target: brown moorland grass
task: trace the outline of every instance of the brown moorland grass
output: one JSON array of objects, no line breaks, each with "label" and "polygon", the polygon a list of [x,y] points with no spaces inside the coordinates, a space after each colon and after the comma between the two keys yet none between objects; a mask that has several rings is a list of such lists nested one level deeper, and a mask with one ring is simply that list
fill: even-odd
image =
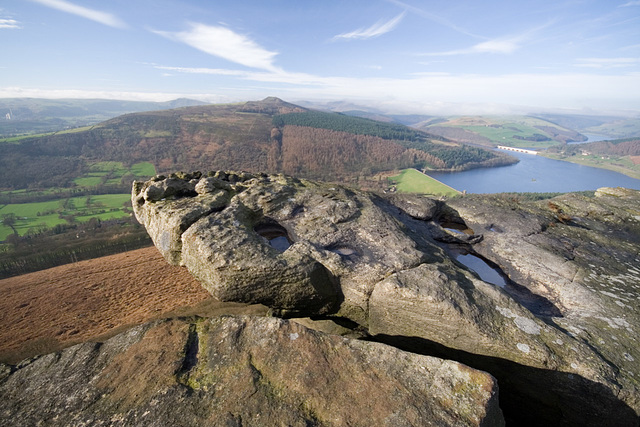
[{"label": "brown moorland grass", "polygon": [[204,290],[185,268],[169,265],[153,246],[106,257],[70,264],[6,279],[0,281],[0,362],[15,363],[26,358],[55,351],[83,341],[101,341],[134,325],[158,318],[195,315],[208,316],[224,314],[266,314],[266,307],[229,303],[221,303]]}]

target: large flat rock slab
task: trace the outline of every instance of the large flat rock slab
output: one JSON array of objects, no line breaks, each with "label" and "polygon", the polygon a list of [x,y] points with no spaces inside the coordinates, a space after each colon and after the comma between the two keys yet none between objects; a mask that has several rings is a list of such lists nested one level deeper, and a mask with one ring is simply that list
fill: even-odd
[{"label": "large flat rock slab", "polygon": [[456,362],[408,353],[383,344],[351,340],[314,331],[295,323],[274,318],[230,316],[226,317],[160,321],[139,326],[101,343],[85,343],[11,367],[0,365],[0,423],[5,426],[41,425],[144,426],[273,426],[277,425],[300,426],[502,426],[504,422],[498,403],[497,385],[492,376]]}]

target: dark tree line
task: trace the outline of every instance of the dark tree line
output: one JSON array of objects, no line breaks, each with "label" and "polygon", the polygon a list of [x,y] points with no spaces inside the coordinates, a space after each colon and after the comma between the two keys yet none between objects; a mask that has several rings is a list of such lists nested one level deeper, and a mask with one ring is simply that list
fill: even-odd
[{"label": "dark tree line", "polygon": [[329,113],[317,111],[308,111],[299,113],[292,113],[274,116],[272,120],[274,125],[279,128],[289,125],[317,128],[346,132],[358,135],[368,135],[377,137],[388,140],[411,141],[424,141],[430,138],[442,139],[417,130],[412,129],[406,126],[398,124],[381,122],[369,119],[357,117],[336,113]]}]

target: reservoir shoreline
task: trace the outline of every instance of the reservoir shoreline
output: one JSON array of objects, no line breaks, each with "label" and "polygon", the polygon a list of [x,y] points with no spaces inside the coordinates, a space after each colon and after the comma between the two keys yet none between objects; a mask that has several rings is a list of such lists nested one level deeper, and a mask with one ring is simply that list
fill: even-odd
[{"label": "reservoir shoreline", "polygon": [[640,180],[608,169],[592,167],[566,161],[553,159],[540,155],[535,156],[514,151],[509,154],[519,159],[518,163],[511,165],[489,168],[474,169],[460,172],[433,172],[427,171],[426,174],[448,186],[463,192],[472,193],[539,192],[559,192],[592,191],[602,187],[622,187],[640,190]]}]

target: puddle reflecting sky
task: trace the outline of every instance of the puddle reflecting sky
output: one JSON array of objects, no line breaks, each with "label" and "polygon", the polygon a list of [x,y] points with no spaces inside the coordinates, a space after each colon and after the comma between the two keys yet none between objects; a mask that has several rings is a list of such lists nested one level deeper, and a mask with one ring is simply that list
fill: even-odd
[{"label": "puddle reflecting sky", "polygon": [[483,281],[502,287],[506,286],[506,281],[500,273],[490,266],[482,259],[472,254],[454,254],[455,259],[478,274]]},{"label": "puddle reflecting sky", "polygon": [[269,244],[276,249],[283,252],[287,250],[291,245],[287,237],[285,236],[279,236],[268,240]]}]

